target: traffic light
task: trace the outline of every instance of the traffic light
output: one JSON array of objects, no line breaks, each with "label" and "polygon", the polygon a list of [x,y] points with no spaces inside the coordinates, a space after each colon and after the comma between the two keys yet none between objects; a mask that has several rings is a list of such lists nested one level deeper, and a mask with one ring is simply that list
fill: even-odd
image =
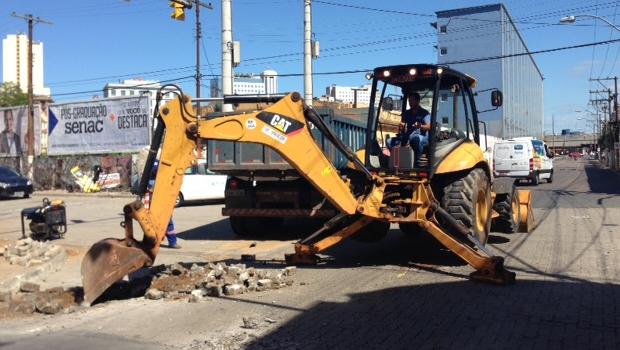
[{"label": "traffic light", "polygon": [[185,20],[185,5],[179,2],[171,1],[170,6],[170,7],[174,9],[174,11],[171,16],[172,19],[183,21]]}]

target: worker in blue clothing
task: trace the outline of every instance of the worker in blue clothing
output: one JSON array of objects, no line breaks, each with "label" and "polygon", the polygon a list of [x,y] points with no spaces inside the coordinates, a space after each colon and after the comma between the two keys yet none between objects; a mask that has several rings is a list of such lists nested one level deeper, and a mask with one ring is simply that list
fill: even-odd
[{"label": "worker in blue clothing", "polygon": [[[179,249],[182,247],[178,244],[176,234],[174,222],[172,216],[167,227],[165,236],[168,242],[168,248]],[[153,190],[157,173],[159,162],[155,160],[151,174],[151,180],[149,180],[149,192]]]},{"label": "worker in blue clothing", "polygon": [[410,108],[405,111],[401,117],[401,122],[399,128],[399,136],[389,139],[388,146],[391,149],[398,145],[405,146],[407,141],[414,151],[414,165],[416,168],[420,167],[420,158],[423,152],[424,148],[430,142],[428,137],[431,127],[431,119],[430,114],[427,110],[420,106],[420,96],[418,92],[409,93],[408,99]]}]

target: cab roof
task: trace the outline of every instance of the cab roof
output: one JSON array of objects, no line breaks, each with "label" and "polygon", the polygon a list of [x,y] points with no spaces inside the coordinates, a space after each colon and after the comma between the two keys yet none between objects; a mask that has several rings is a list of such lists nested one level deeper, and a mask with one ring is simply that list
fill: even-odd
[{"label": "cab roof", "polygon": [[[468,75],[444,65],[426,64],[409,64],[407,65],[399,65],[378,67],[374,69],[374,77],[384,82],[401,87],[405,87],[415,82],[421,82],[425,80],[436,79],[439,69],[442,76],[448,76],[460,78],[471,88],[475,88],[476,84],[476,79]],[[415,73],[411,74],[413,68]]]}]

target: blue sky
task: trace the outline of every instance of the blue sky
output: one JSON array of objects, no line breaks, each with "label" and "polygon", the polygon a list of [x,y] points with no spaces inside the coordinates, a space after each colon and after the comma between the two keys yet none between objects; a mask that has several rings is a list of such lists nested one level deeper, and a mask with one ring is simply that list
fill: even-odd
[{"label": "blue sky", "polygon": [[[44,42],[45,82],[53,94],[85,92],[81,94],[55,97],[60,101],[75,101],[88,99],[107,83],[135,77],[164,80],[193,76],[195,60],[194,13],[188,13],[185,22],[171,20],[169,2],[165,0],[54,0],[0,0],[0,36],[28,31],[25,21],[10,17],[11,12],[38,16],[53,23],[35,25],[35,40]],[[435,21],[435,11],[493,3],[497,1],[472,1],[334,0],[313,3],[313,31],[321,46],[321,57],[313,63],[315,73],[370,68],[383,65],[423,62],[436,62],[435,36],[430,23]],[[274,69],[281,74],[303,73],[303,0],[233,0],[233,37],[242,44],[241,55],[242,63],[235,71],[241,73],[259,73],[266,69]],[[551,116],[555,115],[556,132],[562,128],[586,130],[590,128],[575,110],[586,110],[589,97],[588,90],[602,87],[587,79],[619,75],[620,64],[616,64],[620,43],[538,55],[534,57],[544,75],[545,131],[551,131]],[[587,13],[603,16],[615,23],[620,22],[619,1],[591,0],[509,0],[504,2],[517,24],[531,51],[619,38],[620,34],[598,21],[582,19],[575,25],[554,25],[563,15]],[[220,74],[220,1],[213,1],[214,9],[201,11],[204,38],[201,56],[203,74]],[[314,95],[322,95],[329,84],[361,85],[366,82],[362,74],[315,76]],[[280,91],[303,91],[303,77],[280,77]],[[407,12],[400,14],[332,5],[333,3]],[[191,77],[181,81],[184,89],[193,96],[196,91]],[[206,86],[201,93],[205,97],[209,92]],[[403,38],[396,41],[377,43],[395,38]],[[264,58],[278,55],[286,55],[278,58]]]}]

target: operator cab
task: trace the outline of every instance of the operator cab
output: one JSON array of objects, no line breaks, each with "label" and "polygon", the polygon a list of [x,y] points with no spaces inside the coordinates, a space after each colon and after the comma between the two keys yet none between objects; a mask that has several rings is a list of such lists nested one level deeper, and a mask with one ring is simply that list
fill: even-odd
[{"label": "operator cab", "polygon": [[383,67],[376,68],[372,74],[372,84],[368,120],[365,164],[369,169],[387,174],[411,175],[413,177],[429,177],[447,154],[463,142],[480,142],[476,108],[471,88],[475,86],[475,79],[444,66],[417,64]]}]

